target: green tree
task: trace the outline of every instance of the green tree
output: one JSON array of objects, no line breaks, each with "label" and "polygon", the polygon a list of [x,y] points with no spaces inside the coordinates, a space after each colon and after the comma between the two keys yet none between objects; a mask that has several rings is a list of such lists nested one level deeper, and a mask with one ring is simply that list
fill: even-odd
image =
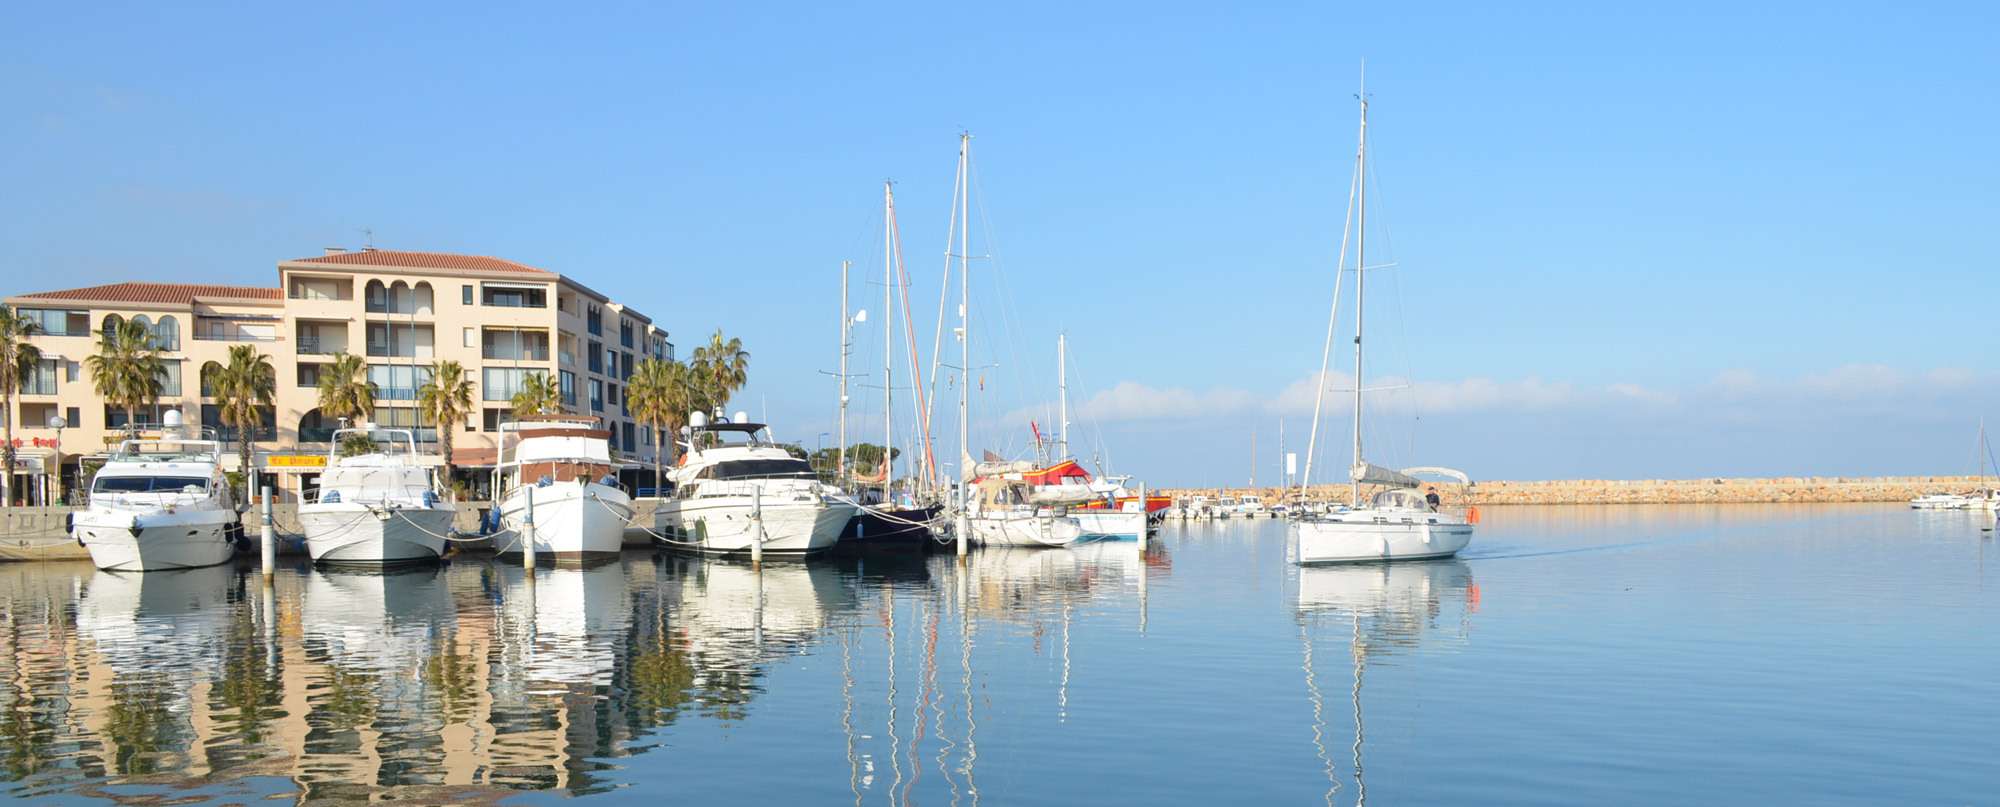
[{"label": "green tree", "polygon": [[655,488],[663,487],[661,463],[671,453],[677,455],[676,436],[692,410],[702,405],[698,388],[698,379],[690,366],[676,362],[648,359],[637,364],[634,374],[627,379],[626,401],[634,416],[643,424],[653,428],[659,443],[654,456]]},{"label": "green tree", "polygon": [[417,391],[418,405],[422,414],[437,424],[440,449],[444,460],[444,484],[450,488],[453,476],[452,456],[454,437],[458,425],[472,408],[472,382],[458,361],[444,360],[434,363],[430,380]]},{"label": "green tree", "polygon": [[136,423],[136,409],[142,406],[150,407],[157,402],[164,388],[165,361],[154,346],[150,330],[144,323],[122,319],[108,324],[100,333],[97,353],[84,359],[95,391],[110,406],[124,408],[128,426]]},{"label": "green tree", "polygon": [[261,421],[261,407],[274,406],[276,383],[275,369],[254,345],[231,346],[228,365],[211,364],[203,369],[202,378],[210,386],[224,422],[232,425],[237,429],[239,466],[249,480],[256,429]]},{"label": "green tree", "polygon": [[366,378],[366,362],[361,357],[342,353],[330,363],[322,367],[318,388],[318,406],[323,417],[364,419],[372,417],[375,406],[376,386]]},{"label": "green tree", "polygon": [[732,394],[747,383],[747,369],[751,356],[742,346],[740,339],[732,338],[725,341],[719,328],[712,336],[709,344],[693,351],[690,364],[701,379],[701,388],[710,406],[726,407]]},{"label": "green tree", "polygon": [[16,465],[16,456],[13,444],[13,428],[16,415],[15,396],[34,372],[41,358],[40,349],[28,340],[40,329],[35,321],[21,316],[12,308],[0,306],[0,391],[4,391],[5,444],[0,446],[0,466],[4,466],[4,477],[0,477],[0,507],[12,505],[12,481]]},{"label": "green tree", "polygon": [[[883,446],[863,442],[850,446],[847,453],[851,465],[857,470],[864,470],[871,474],[881,465],[883,456]],[[901,453],[899,449],[891,447],[888,452],[888,456],[892,460],[899,458]]]},{"label": "green tree", "polygon": [[560,383],[555,375],[547,373],[532,373],[525,376],[523,389],[511,398],[514,416],[518,418],[533,415],[566,413]]}]

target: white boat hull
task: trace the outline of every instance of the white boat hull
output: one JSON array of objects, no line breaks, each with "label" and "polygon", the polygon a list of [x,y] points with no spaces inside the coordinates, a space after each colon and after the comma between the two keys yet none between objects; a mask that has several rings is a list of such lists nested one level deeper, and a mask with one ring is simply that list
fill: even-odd
[{"label": "white boat hull", "polygon": [[1296,521],[1293,526],[1298,546],[1298,562],[1302,564],[1368,562],[1451,557],[1468,545],[1473,535],[1473,526],[1457,518],[1432,514],[1387,514],[1378,519],[1368,514],[1352,512],[1329,517]]},{"label": "white boat hull", "polygon": [[982,515],[968,516],[965,520],[970,529],[972,541],[983,546],[1009,546],[1026,547],[1065,546],[1079,540],[1083,534],[1083,529],[1076,519],[1066,516],[1009,514],[1005,515]]},{"label": "white boat hull", "polygon": [[431,561],[442,556],[456,512],[453,508],[412,506],[371,507],[358,502],[303,505],[298,514],[304,528],[307,551],[317,563],[356,565],[380,565]]},{"label": "white boat hull", "polygon": [[1071,510],[1069,516],[1077,521],[1085,537],[1137,538],[1146,525],[1146,515],[1137,511],[1131,512],[1092,510],[1077,511]]},{"label": "white boat hull", "polygon": [[749,552],[760,535],[758,520],[752,518],[753,512],[761,511],[762,552],[805,555],[831,548],[857,509],[850,503],[825,500],[819,501],[753,502],[748,496],[722,496],[663,502],[656,518],[659,532],[670,540],[661,543],[674,548],[719,554]]},{"label": "white boat hull", "polygon": [[623,534],[632,517],[633,510],[630,496],[614,487],[572,479],[546,486],[528,485],[516,489],[501,504],[502,530],[491,538],[496,552],[502,555],[523,553],[530,496],[533,501],[532,547],[538,556],[549,555],[561,561],[616,557],[622,549]]},{"label": "white boat hull", "polygon": [[77,514],[73,527],[74,535],[84,544],[97,568],[112,571],[144,571],[207,567],[227,562],[234,556],[235,548],[227,533],[228,527],[237,521],[236,513],[229,510],[182,510],[174,512],[83,511]]}]

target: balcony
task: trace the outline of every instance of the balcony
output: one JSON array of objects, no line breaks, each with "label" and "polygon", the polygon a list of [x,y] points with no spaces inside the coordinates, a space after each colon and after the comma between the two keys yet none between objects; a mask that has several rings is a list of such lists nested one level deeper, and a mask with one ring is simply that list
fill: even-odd
[{"label": "balcony", "polygon": [[[337,427],[306,427],[299,430],[299,443],[330,443]],[[438,439],[438,430],[434,428],[414,428],[398,426],[385,426],[384,429],[411,430],[414,434],[414,439],[420,443],[436,443]]]},{"label": "balcony", "polygon": [[351,294],[341,295],[325,295],[296,291],[288,295],[288,299],[337,302],[351,302],[354,298]]},{"label": "balcony", "polygon": [[546,345],[524,345],[519,347],[509,344],[484,344],[482,348],[482,358],[498,360],[535,361],[548,361],[549,351]]},{"label": "balcony", "polygon": [[344,340],[333,340],[315,336],[299,336],[297,340],[297,355],[338,355],[344,353],[346,346]]},{"label": "balcony", "polygon": [[565,365],[574,366],[576,363],[574,355],[567,350],[558,351],[560,362]]}]

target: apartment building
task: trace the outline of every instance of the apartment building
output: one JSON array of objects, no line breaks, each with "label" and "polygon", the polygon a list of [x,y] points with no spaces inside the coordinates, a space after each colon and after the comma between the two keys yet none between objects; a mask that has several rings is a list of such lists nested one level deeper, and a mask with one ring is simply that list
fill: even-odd
[{"label": "apartment building", "polygon": [[[41,367],[16,401],[20,501],[48,501],[56,495],[52,470],[61,465],[65,488],[76,484],[80,457],[98,453],[116,441],[127,416],[96,395],[83,364],[108,321],[144,320],[168,363],[159,406],[135,414],[140,422],[158,422],[162,409],[178,409],[232,441],[242,436],[222,422],[215,401],[200,382],[203,366],[226,363],[230,347],[250,342],[269,357],[278,377],[276,405],[253,435],[264,483],[295,494],[312,487],[336,422],[316,407],[321,370],[341,353],[364,357],[377,390],[375,424],[412,430],[435,451],[438,428],[455,428],[453,461],[462,468],[491,465],[497,455],[498,426],[509,416],[511,398],[531,375],[552,373],[559,379],[569,412],[603,417],[619,457],[650,463],[658,443],[625,406],[624,385],[638,361],[675,358],[667,332],[647,317],[570,277],[494,257],[369,249],[355,252],[329,247],[322,256],[280,262],[276,288],[134,282],[9,296],[4,302],[42,326],[34,341],[44,354]],[[416,416],[415,397],[438,360],[459,361],[473,381],[474,409],[461,424],[434,424]]]}]

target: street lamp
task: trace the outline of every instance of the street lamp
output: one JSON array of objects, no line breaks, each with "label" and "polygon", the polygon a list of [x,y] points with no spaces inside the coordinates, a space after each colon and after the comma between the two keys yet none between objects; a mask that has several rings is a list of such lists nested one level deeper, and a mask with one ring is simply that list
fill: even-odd
[{"label": "street lamp", "polygon": [[812,457],[813,466],[816,473],[823,471],[823,446],[824,438],[832,433],[830,432],[821,432],[816,439],[816,447]]},{"label": "street lamp", "polygon": [[[68,425],[67,419],[59,415],[51,415],[46,422],[46,426],[56,432],[55,444],[52,449],[52,458],[55,472],[51,475],[45,467],[44,472],[51,481],[52,489],[48,494],[53,494],[52,498],[58,501],[62,499],[61,490],[61,478],[62,458],[60,442],[62,430]],[[48,504],[50,499],[45,497],[44,504]]]}]

